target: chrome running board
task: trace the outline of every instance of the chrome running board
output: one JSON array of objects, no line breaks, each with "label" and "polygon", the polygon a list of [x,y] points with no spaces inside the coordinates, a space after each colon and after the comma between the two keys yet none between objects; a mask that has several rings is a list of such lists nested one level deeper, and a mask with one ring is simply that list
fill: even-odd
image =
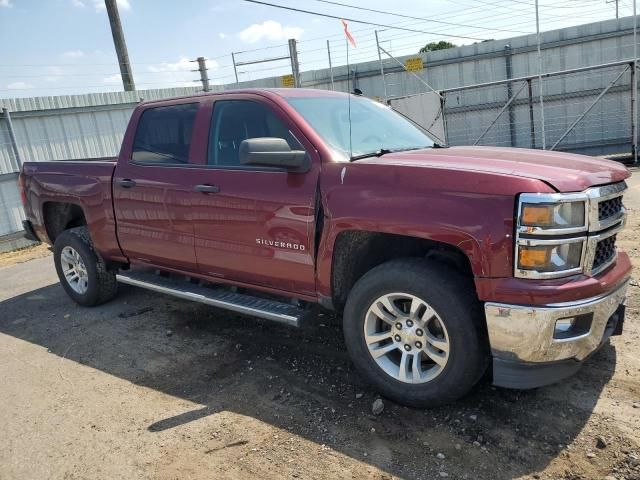
[{"label": "chrome running board", "polygon": [[116,275],[117,280],[121,283],[135,286],[187,300],[201,303],[247,315],[265,319],[300,328],[303,318],[310,312],[300,307],[289,303],[272,300],[236,292],[224,287],[208,287],[183,280],[163,276],[144,270],[131,270]]}]

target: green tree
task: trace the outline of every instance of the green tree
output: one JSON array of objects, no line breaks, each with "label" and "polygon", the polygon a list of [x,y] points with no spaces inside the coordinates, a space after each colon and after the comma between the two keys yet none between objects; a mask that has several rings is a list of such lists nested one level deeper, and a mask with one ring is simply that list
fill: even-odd
[{"label": "green tree", "polygon": [[427,44],[419,50],[419,53],[426,53],[431,51],[442,50],[456,47],[456,45],[450,42],[446,41],[441,41],[437,42],[432,42]]}]

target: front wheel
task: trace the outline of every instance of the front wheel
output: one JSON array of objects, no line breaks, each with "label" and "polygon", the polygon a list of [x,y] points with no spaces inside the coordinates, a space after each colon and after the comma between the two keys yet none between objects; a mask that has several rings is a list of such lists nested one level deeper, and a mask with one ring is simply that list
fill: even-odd
[{"label": "front wheel", "polygon": [[103,259],[94,248],[88,231],[86,227],[77,227],[65,231],[56,238],[54,246],[54,262],[59,279],[67,294],[80,305],[87,306],[99,305],[113,298],[117,291],[117,283],[115,274],[108,269]]},{"label": "front wheel", "polygon": [[452,402],[467,393],[481,377],[487,366],[486,340],[481,327],[480,306],[468,281],[456,272],[439,263],[420,259],[403,259],[388,262],[371,270],[356,283],[348,298],[344,314],[344,334],[347,348],[356,367],[373,386],[385,396],[401,404],[418,407],[430,407]]}]

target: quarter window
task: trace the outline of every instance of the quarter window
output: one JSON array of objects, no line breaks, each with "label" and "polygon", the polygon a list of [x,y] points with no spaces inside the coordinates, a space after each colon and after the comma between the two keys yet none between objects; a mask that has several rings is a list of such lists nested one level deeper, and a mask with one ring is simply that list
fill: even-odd
[{"label": "quarter window", "polygon": [[190,103],[146,109],[141,115],[135,137],[132,155],[132,160],[143,163],[178,164],[189,164],[189,152],[191,144],[196,113],[199,107],[199,103]]},{"label": "quarter window", "polygon": [[268,107],[257,102],[244,100],[226,100],[215,102],[209,137],[208,158],[208,165],[234,167],[240,166],[239,159],[239,149],[241,141],[252,138],[272,137],[285,139],[292,149],[303,150],[303,148],[295,137],[289,130],[275,115]]}]

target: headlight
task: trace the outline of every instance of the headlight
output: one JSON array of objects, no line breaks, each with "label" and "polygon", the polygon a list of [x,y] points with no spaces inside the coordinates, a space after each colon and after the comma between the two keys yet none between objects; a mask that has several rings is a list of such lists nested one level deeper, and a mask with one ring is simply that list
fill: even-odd
[{"label": "headlight", "polygon": [[535,272],[539,274],[562,272],[567,273],[581,268],[581,264],[583,245],[583,241],[576,239],[568,243],[560,240],[556,243],[549,243],[535,244],[539,242],[528,242],[524,240],[524,244],[519,245],[517,263],[518,261],[518,270]]},{"label": "headlight", "polygon": [[614,184],[592,187],[580,192],[554,193],[522,193],[518,196],[515,214],[513,270],[515,278],[544,279],[558,278],[579,274],[592,275],[600,272],[612,264],[616,257],[613,240],[603,244],[604,240],[616,234],[624,225],[624,209],[619,198],[627,186],[623,181]]},{"label": "headlight", "polygon": [[531,227],[526,229],[534,231],[538,229],[548,230],[575,229],[586,228],[586,210],[584,201],[576,201],[550,204],[544,203],[522,203],[520,217],[520,225],[524,227]]},{"label": "headlight", "polygon": [[582,193],[553,193],[536,194],[524,193],[520,195],[517,211],[516,242],[514,268],[516,277],[525,278],[555,278],[575,274],[582,271],[585,254],[588,223],[588,197]]}]

